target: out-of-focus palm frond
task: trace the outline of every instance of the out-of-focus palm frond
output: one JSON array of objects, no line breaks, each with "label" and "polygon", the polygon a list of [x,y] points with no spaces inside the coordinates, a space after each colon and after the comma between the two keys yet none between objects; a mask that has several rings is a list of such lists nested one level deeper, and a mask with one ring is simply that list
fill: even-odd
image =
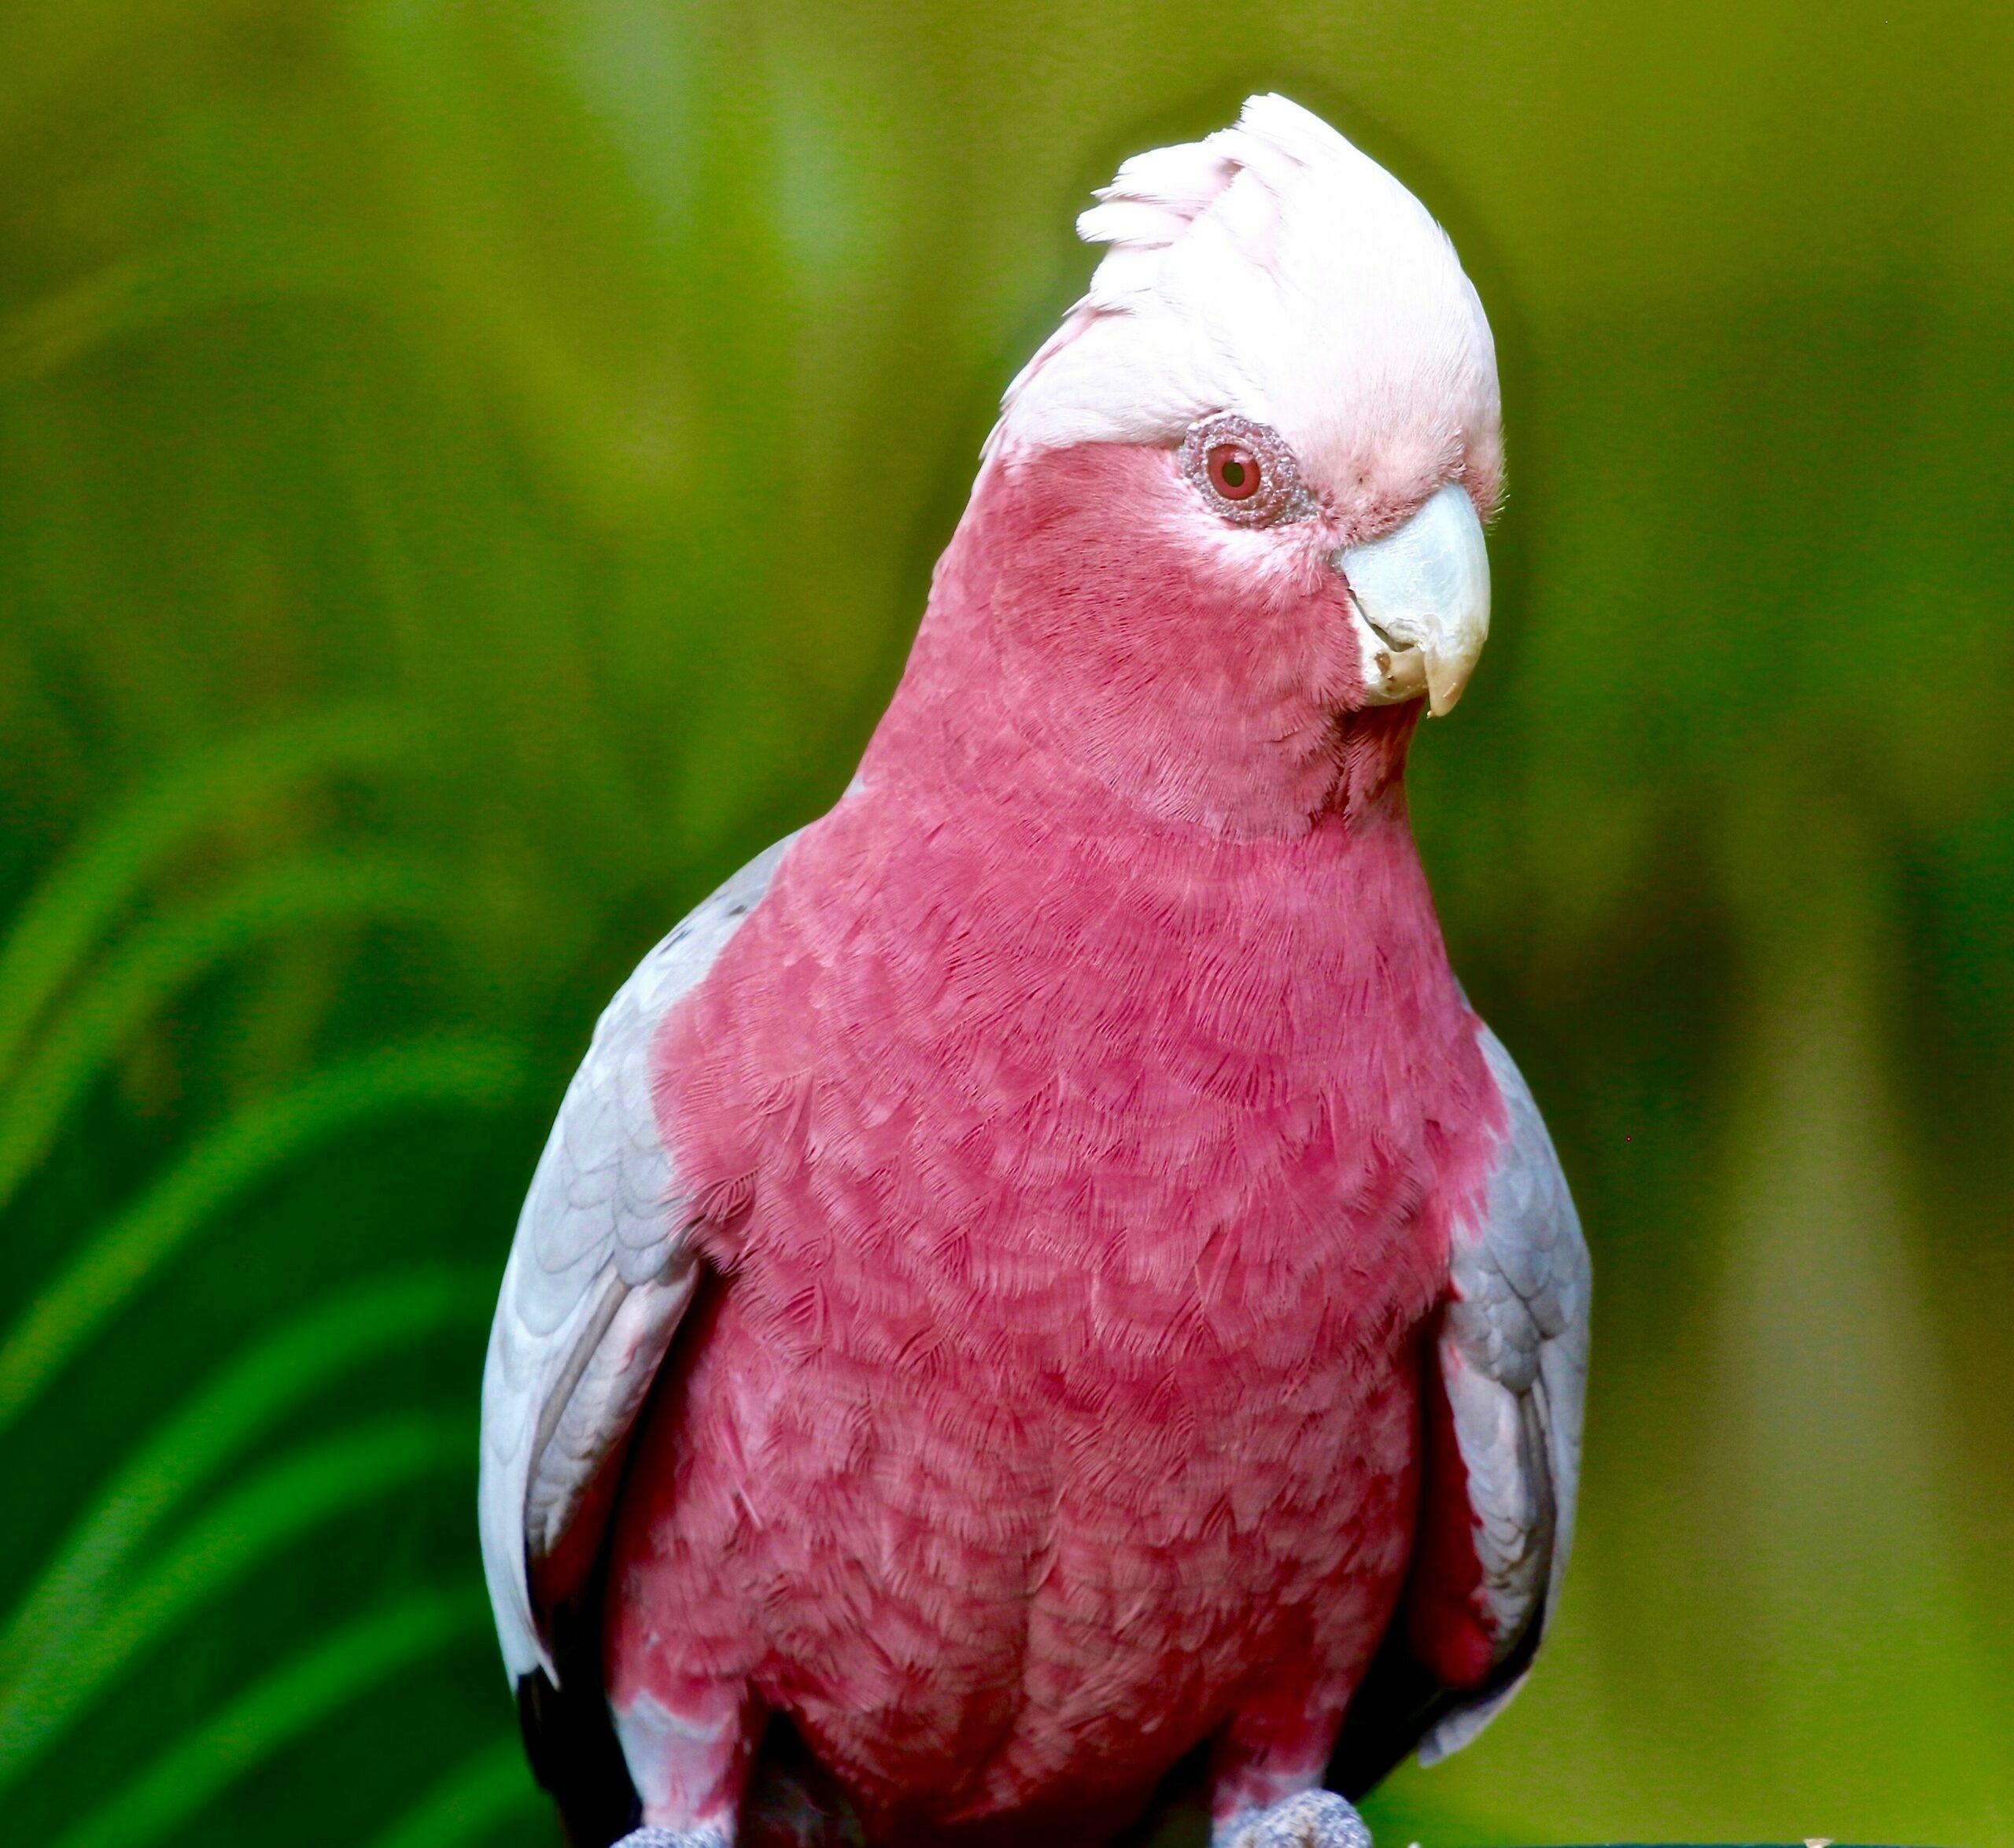
[{"label": "out-of-focus palm frond", "polygon": [[[422,1261],[329,1296],[311,1267],[296,1308],[185,1397],[165,1378],[152,1396],[168,1400],[0,1613],[0,1801],[41,1791],[68,1842],[154,1840],[338,1708],[426,1656],[476,1642],[481,1598],[465,1559],[454,1588],[362,1606],[289,1662],[220,1682],[216,1707],[180,1715],[182,1735],[108,1797],[101,1779],[65,1776],[63,1747],[128,1678],[231,1602],[257,1598],[260,1574],[312,1558],[319,1534],[404,1497],[469,1484],[473,1455],[466,1419],[419,1404],[295,1437],[292,1427],[392,1355],[479,1328],[488,1280]],[[242,869],[228,837],[242,816],[331,776],[382,773],[411,733],[379,713],[345,713],[255,738],[176,768],[111,815],[46,873],[0,947],[0,1212],[22,1193],[131,1039],[195,986],[334,928],[447,928],[452,907],[441,879],[389,858],[307,848]],[[52,1270],[0,1337],[0,1439],[121,1363],[105,1339],[202,1236],[243,1211],[289,1168],[374,1124],[507,1106],[523,1081],[522,1054],[504,1040],[437,1030],[323,1062],[238,1102],[106,1217],[65,1239]],[[195,890],[163,903],[152,897],[160,881],[207,850],[214,867],[175,876]]]},{"label": "out-of-focus palm frond", "polygon": [[142,1848],[170,1832],[227,1786],[336,1710],[487,1623],[487,1608],[472,1586],[460,1591],[409,1599],[353,1622],[256,1684],[141,1769],[117,1794],[59,1837],[55,1848]]}]

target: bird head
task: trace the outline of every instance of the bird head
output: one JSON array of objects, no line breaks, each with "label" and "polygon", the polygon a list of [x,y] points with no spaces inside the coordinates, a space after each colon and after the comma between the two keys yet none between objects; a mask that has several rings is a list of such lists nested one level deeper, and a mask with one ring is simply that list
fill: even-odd
[{"label": "bird head", "polygon": [[1483,527],[1500,493],[1500,411],[1492,340],[1481,304],[1444,233],[1407,190],[1319,118],[1278,94],[1249,100],[1234,127],[1128,159],[1078,223],[1084,239],[1108,246],[1086,294],[1008,389],[974,500],[994,514],[996,570],[985,592],[1000,659],[1091,756],[1146,788],[1149,806],[1262,827],[1260,784],[1306,814],[1333,781],[1342,721],[1382,707],[1454,706],[1486,637],[1490,594]]}]

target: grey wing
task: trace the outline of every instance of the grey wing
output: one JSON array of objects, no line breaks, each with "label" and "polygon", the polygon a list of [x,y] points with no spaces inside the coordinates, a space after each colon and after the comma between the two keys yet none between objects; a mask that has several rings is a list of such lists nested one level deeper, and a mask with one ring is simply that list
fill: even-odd
[{"label": "grey wing", "polygon": [[1475,1697],[1444,1712],[1423,1738],[1418,1755],[1428,1765],[1470,1743],[1518,1691],[1550,1612],[1556,1607],[1573,1532],[1588,1348],[1592,1270],[1581,1227],[1553,1145],[1529,1088],[1501,1042],[1483,1025],[1479,1040],[1508,1117],[1476,1223],[1456,1227],[1451,1255],[1451,1297],[1440,1334],[1437,1358],[1467,1481],[1484,1597],[1503,1673]]},{"label": "grey wing", "polygon": [[698,1282],[675,1165],[659,1138],[651,1092],[650,1047],[666,1009],[700,980],[768,889],[791,836],[766,850],[698,907],[647,954],[599,1018],[588,1053],[566,1092],[520,1213],[492,1328],[483,1379],[478,1514],[485,1570],[502,1652],[513,1683],[540,1667],[556,1685],[559,1678],[528,1588],[528,1562],[549,1555],[566,1533],[600,1467],[624,1442]]}]

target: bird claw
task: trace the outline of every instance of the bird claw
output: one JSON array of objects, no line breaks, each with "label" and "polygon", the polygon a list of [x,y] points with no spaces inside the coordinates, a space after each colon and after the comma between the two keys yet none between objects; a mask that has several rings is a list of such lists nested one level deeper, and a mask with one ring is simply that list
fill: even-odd
[{"label": "bird claw", "polygon": [[611,1845],[611,1848],[730,1848],[727,1836],[717,1828],[703,1828],[683,1831],[655,1825],[646,1825],[636,1828]]},{"label": "bird claw", "polygon": [[1302,1792],[1240,1819],[1215,1848],[1373,1848],[1371,1834],[1352,1805],[1332,1791]]}]

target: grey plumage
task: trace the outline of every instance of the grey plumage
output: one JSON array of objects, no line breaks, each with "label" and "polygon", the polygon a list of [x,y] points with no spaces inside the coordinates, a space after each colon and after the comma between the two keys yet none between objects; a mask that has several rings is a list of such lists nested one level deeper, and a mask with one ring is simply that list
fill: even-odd
[{"label": "grey plumage", "polygon": [[557,1544],[602,1464],[624,1440],[644,1402],[696,1284],[696,1260],[688,1247],[677,1174],[657,1133],[649,1065],[651,1041],[666,1009],[701,979],[768,889],[791,836],[768,849],[700,905],[650,952],[599,1017],[587,1054],[568,1088],[520,1215],[492,1330],[484,1375],[478,1509],[485,1570],[507,1666],[514,1682],[540,1668],[555,1685],[559,1676],[530,1605],[526,1563]]},{"label": "grey plumage", "polygon": [[[1555,1603],[1572,1542],[1588,1348],[1591,1268],[1581,1227],[1553,1145],[1529,1090],[1507,1052],[1485,1025],[1479,1040],[1508,1116],[1477,1223],[1456,1229],[1451,1258],[1452,1297],[1439,1340],[1437,1357],[1469,1484],[1486,1598],[1499,1637],[1499,1658],[1529,1664],[1533,1626],[1542,1628]],[[1525,1676],[1524,1667],[1439,1719],[1421,1743],[1419,1757],[1429,1764],[1467,1744],[1514,1695]]]}]

